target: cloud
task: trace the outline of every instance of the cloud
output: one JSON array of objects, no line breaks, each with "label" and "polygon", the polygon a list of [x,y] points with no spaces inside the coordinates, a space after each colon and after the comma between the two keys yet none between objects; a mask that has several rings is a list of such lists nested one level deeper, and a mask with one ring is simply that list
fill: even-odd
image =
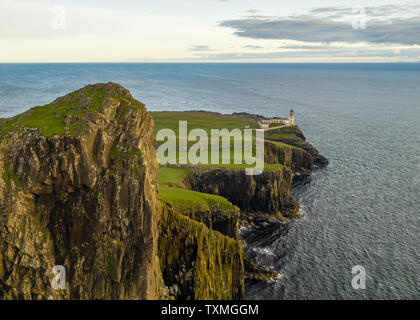
[{"label": "cloud", "polygon": [[243,48],[256,50],[264,48],[262,46],[254,45],[246,45],[241,48]]},{"label": "cloud", "polygon": [[343,7],[332,7],[313,9],[303,15],[287,17],[249,16],[244,18],[221,21],[220,26],[234,29],[234,34],[240,37],[255,39],[287,39],[308,42],[322,42],[326,43],[335,42],[387,44],[394,44],[411,45],[420,44],[420,5],[412,6],[382,6],[374,8],[370,7],[366,8],[367,16],[366,29],[352,29],[352,19],[357,16],[353,12],[353,8]]},{"label": "cloud", "polygon": [[215,50],[210,47],[206,45],[195,45],[190,48],[190,51],[212,51]]},{"label": "cloud", "polygon": [[324,7],[311,9],[305,14],[300,14],[291,17],[302,17],[309,16],[307,17],[327,18],[335,20],[344,20],[351,21],[355,14],[357,14],[359,10],[363,9],[366,13],[370,21],[371,20],[386,20],[397,17],[416,17],[420,15],[420,4],[408,4],[404,5],[385,5],[373,7],[355,6],[351,7],[339,6]]},{"label": "cloud", "polygon": [[[411,61],[418,61],[420,53],[420,46],[415,46],[403,49],[390,47],[386,47],[373,49],[359,48],[346,48],[326,46],[325,47],[315,46],[311,50],[308,45],[306,50],[301,50],[301,46],[289,46],[287,50],[281,50],[266,52],[237,52],[215,53],[198,53],[194,55],[201,60],[216,61],[222,61],[233,60],[237,61],[246,60],[262,60],[266,61],[273,60],[281,60],[290,61],[298,59],[318,61],[327,60],[331,61],[343,59],[351,60],[366,59],[371,60],[373,59],[385,61],[398,61],[402,60]],[[295,51],[290,48],[296,47]]]},{"label": "cloud", "polygon": [[224,53],[206,54],[202,53],[194,55],[201,60],[216,61],[224,61],[233,60],[237,61],[244,60],[287,60],[291,61],[295,59],[318,60],[323,60],[328,59],[331,61],[342,59],[354,60],[361,59],[379,59],[385,61],[397,60],[418,61],[420,50],[420,46],[412,49],[377,49],[373,50],[357,49],[346,49],[318,50],[302,50],[280,51],[264,52],[248,53],[236,52]]},{"label": "cloud", "polygon": [[325,45],[286,45],[280,46],[277,48],[282,49],[291,49],[296,50],[294,49],[305,50],[324,50],[339,49],[343,49],[343,47],[335,46],[331,46],[327,44],[323,44]]},{"label": "cloud", "polygon": [[254,9],[250,9],[245,12],[248,14],[249,14],[253,15],[258,13],[259,11],[260,13],[260,10]]}]

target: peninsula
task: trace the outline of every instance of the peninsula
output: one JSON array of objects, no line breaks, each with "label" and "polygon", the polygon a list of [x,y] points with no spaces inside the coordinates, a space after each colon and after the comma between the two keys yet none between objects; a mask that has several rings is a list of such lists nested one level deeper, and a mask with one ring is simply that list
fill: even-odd
[{"label": "peninsula", "polygon": [[[242,113],[228,115],[201,111],[179,112],[150,112],[123,87],[114,83],[90,85],[59,98],[47,105],[36,107],[14,117],[0,120],[0,299],[242,299],[244,292],[244,277],[263,281],[275,276],[275,271],[250,261],[244,253],[238,227],[268,220],[282,222],[299,217],[299,205],[291,196],[292,179],[295,174],[309,175],[315,166],[324,167],[329,163],[305,138],[298,126],[286,118],[270,121],[259,116]],[[154,135],[162,128],[177,128],[179,121],[187,121],[191,128],[213,129],[256,128],[268,125],[264,139],[264,171],[259,175],[245,175],[245,166],[234,164],[207,164],[159,165],[156,156],[157,142]],[[65,289],[55,289],[51,284],[55,277],[51,270],[58,264],[66,269]],[[278,128],[270,128],[271,123],[280,124]]]}]

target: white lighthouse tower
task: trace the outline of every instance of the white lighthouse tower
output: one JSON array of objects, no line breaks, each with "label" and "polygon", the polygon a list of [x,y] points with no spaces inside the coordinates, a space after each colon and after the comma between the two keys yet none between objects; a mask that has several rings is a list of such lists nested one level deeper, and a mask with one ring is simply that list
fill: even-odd
[{"label": "white lighthouse tower", "polygon": [[295,124],[294,119],[294,112],[295,111],[291,110],[290,111],[289,121],[290,125],[294,125]]}]

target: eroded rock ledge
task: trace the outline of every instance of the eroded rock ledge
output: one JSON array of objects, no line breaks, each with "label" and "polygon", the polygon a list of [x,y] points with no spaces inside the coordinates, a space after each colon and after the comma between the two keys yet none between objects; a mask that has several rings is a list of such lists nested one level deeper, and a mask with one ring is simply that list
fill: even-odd
[{"label": "eroded rock ledge", "polygon": [[[133,99],[127,90],[116,84],[109,83],[89,86],[58,99],[49,105],[32,109],[23,114],[2,122],[0,129],[0,242],[0,299],[153,299],[159,297],[159,288],[162,284],[157,252],[158,230],[158,202],[156,194],[156,183],[157,163],[153,146],[152,119],[141,103]],[[65,265],[67,276],[67,290],[53,290],[51,286],[53,265]]]},{"label": "eroded rock ledge", "polygon": [[207,170],[203,169],[194,170],[186,179],[186,185],[192,190],[218,195],[226,198],[231,202],[236,205],[244,212],[264,212],[279,220],[285,217],[296,217],[299,209],[298,203],[291,197],[292,171],[285,167],[272,170],[265,171],[260,175],[252,176],[246,175],[244,170],[216,169]]},{"label": "eroded rock ledge", "polygon": [[244,292],[244,254],[241,242],[217,231],[210,229],[205,225],[187,217],[174,208],[162,205],[159,227],[160,231],[159,250],[160,264],[165,284],[169,287],[169,295],[177,299],[204,299],[230,300],[242,299]]}]

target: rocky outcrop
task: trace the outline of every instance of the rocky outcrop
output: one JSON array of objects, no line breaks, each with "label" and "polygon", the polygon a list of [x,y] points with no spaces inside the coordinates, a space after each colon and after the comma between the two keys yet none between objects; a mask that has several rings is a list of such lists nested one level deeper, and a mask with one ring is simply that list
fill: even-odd
[{"label": "rocky outcrop", "polygon": [[[211,230],[217,231],[225,235],[234,239],[239,239],[239,229],[240,211],[237,207],[228,210],[215,207],[208,210],[197,209],[189,210],[180,210],[174,207],[173,209],[183,215],[195,221],[202,223]],[[172,205],[166,204],[167,207],[171,208]]]},{"label": "rocky outcrop", "polygon": [[[239,209],[231,204],[228,209],[216,206],[203,210],[190,209],[180,211],[158,201],[156,178],[158,166],[153,145],[153,121],[142,104],[134,99],[127,90],[116,84],[109,83],[88,86],[58,99],[48,105],[34,108],[13,118],[0,120],[0,299],[150,299],[163,298],[192,299],[239,299],[243,297],[244,283],[243,249],[238,235]],[[52,270],[55,265],[64,265],[66,272],[66,288],[55,290],[51,284],[54,276]]]},{"label": "rocky outcrop", "polygon": [[[165,298],[188,299],[239,299],[243,297],[245,274],[252,279],[269,279],[276,275],[271,269],[264,269],[245,258],[238,232],[240,210],[230,203],[224,207],[216,204],[208,207],[180,209],[167,203],[159,203],[156,177],[158,168],[153,141],[153,121],[143,105],[132,97],[128,91],[119,85],[110,83],[91,85],[62,97],[47,105],[35,108],[9,119],[0,119],[0,299],[148,299]],[[283,164],[258,176],[247,176],[243,170],[219,169],[195,169],[185,180],[185,187],[191,190],[223,196],[244,211],[247,221],[256,221],[252,214],[264,212],[271,218],[282,220],[286,217],[296,217],[299,206],[290,194],[293,173],[309,174],[314,165],[321,165],[326,162],[298,133],[292,147],[266,142],[266,163]],[[66,273],[65,289],[54,289],[51,284],[54,276],[52,269],[56,265],[64,266]]]},{"label": "rocky outcrop", "polygon": [[264,212],[269,214],[274,218],[282,219],[284,217],[291,217],[296,216],[299,208],[298,204],[291,196],[292,171],[285,167],[279,167],[278,169],[266,170],[260,175],[246,175],[244,170],[234,170],[221,168],[217,169],[201,169],[195,170],[186,179],[185,183],[191,190],[218,195],[224,197],[237,206],[243,211],[248,212]]},{"label": "rocky outcrop", "polygon": [[278,277],[278,274],[272,267],[260,265],[255,263],[249,259],[245,253],[244,260],[245,277],[248,279],[262,281],[269,281],[274,279]]},{"label": "rocky outcrop", "polygon": [[[118,85],[110,83],[89,86],[58,99],[49,105],[32,109],[1,124],[0,129],[0,258],[0,299],[151,299],[159,297],[159,288],[162,284],[157,252],[158,230],[158,205],[155,180],[157,168],[153,144],[153,121],[142,104],[133,99],[127,90]],[[66,270],[66,290],[54,290],[51,286],[53,265],[63,265]]]},{"label": "rocky outcrop", "polygon": [[[328,160],[323,156],[319,152],[316,148],[306,141],[306,139],[303,133],[298,126],[291,126],[293,127],[287,127],[279,130],[286,134],[282,135],[277,135],[275,131],[267,133],[266,138],[270,140],[280,142],[294,147],[299,148],[307,152],[313,159],[313,165],[316,165],[320,167],[324,167],[328,165]],[[295,160],[299,160],[296,157]]]},{"label": "rocky outcrop", "polygon": [[290,169],[295,173],[306,175],[310,175],[312,172],[314,164],[314,160],[310,153],[302,149],[290,146],[291,145],[279,145],[269,141],[265,141],[264,147],[264,151],[265,163],[270,164],[281,164]]},{"label": "rocky outcrop", "polygon": [[242,299],[244,290],[244,266],[243,261],[244,255],[241,242],[237,240],[207,228],[204,224],[193,220],[179,212],[174,208],[163,205],[161,209],[159,247],[160,266],[165,284],[169,287],[169,294],[176,299],[228,299]]}]

